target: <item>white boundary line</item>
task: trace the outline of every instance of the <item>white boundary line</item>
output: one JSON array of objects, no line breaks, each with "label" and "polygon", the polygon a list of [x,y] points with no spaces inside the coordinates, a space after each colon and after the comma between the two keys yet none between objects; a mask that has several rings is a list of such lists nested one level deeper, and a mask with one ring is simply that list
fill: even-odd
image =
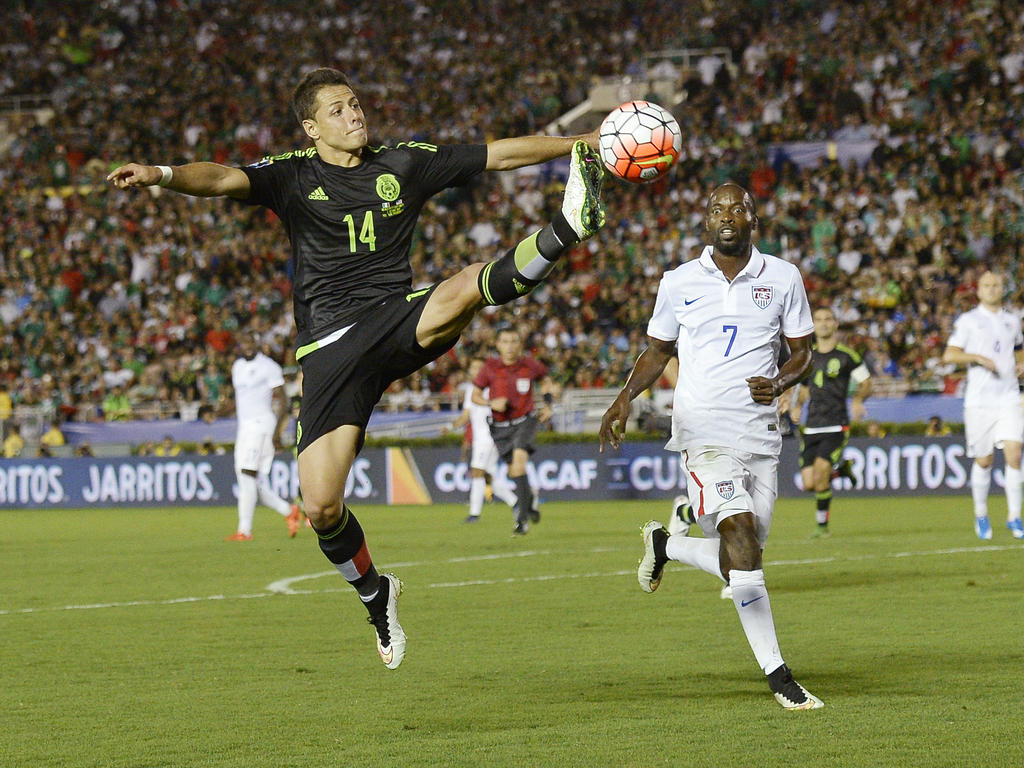
[{"label": "white boundary line", "polygon": [[[80,604],[34,608],[0,609],[0,616],[20,615],[53,612],[168,605],[209,601],[267,598],[277,595],[307,595],[350,591],[348,586],[322,589],[295,589],[291,586],[298,582],[338,575],[335,569],[283,579],[270,583],[263,592],[226,595],[190,596],[157,600],[145,600]],[[959,554],[981,553],[1024,549],[1023,543],[1014,545],[983,545],[924,551],[909,551],[842,557],[838,556],[818,558],[767,561],[766,566],[794,566]],[[562,579],[584,579],[622,576],[635,573],[635,569],[570,573],[448,582],[435,582],[425,585],[425,589],[440,589],[550,581]],[[449,558],[442,561],[412,561],[389,564],[386,568],[409,568],[445,564],[555,555],[564,556],[566,552],[559,550],[529,550],[519,552]],[[596,548],[587,550],[588,554],[622,551],[614,548]]]}]

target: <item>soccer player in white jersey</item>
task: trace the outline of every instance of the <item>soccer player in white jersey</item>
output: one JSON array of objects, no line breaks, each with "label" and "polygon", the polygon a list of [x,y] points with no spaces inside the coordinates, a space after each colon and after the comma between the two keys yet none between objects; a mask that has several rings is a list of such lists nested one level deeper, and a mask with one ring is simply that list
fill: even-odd
[{"label": "soccer player in white jersey", "polygon": [[[784,260],[759,252],[750,241],[759,224],[752,196],[736,183],[726,183],[711,192],[703,222],[710,242],[699,257],[664,274],[647,331],[647,343],[619,395],[604,415],[600,431],[602,452],[606,442],[617,449],[625,431],[631,400],[657,380],[677,348],[680,369],[674,393],[672,436],[666,447],[681,452],[688,477],[689,500],[705,538],[672,535],[654,520],[642,527],[644,551],[637,574],[643,591],[657,590],[669,559],[691,564],[730,584],[733,602],[750,646],[778,702],[787,710],[816,709],[824,704],[795,681],[780,652],[761,561],[777,494],[777,471],[781,442],[776,399],[805,375],[811,363],[812,316],[798,268]],[[778,366],[783,339],[790,348],[790,359]]]},{"label": "soccer player in white jersey", "polygon": [[286,517],[289,536],[294,537],[302,524],[302,512],[298,505],[288,503],[271,489],[268,479],[276,445],[280,444],[280,435],[289,415],[287,408],[282,405],[275,411],[275,401],[283,392],[284,380],[281,366],[258,350],[257,341],[250,332],[242,336],[240,343],[242,356],[234,361],[231,372],[236,402],[237,429],[234,460],[238,491],[238,530],[225,541],[252,541],[253,520],[257,501]]},{"label": "soccer player in white jersey", "polygon": [[1002,276],[988,270],[979,277],[977,291],[980,305],[958,317],[943,356],[944,362],[965,366],[967,371],[964,405],[966,454],[973,459],[970,482],[974,505],[975,533],[982,540],[992,539],[992,528],[988,515],[987,504],[995,447],[1003,450],[1005,462],[1004,478],[1008,512],[1006,526],[1015,538],[1024,538],[1024,527],[1021,520],[1022,494],[1021,458],[1024,424],[1018,380],[1024,366],[1024,338],[1019,317],[1003,308],[1004,281]]},{"label": "soccer player in white jersey", "polygon": [[484,365],[484,359],[474,357],[470,362],[467,380],[464,385],[465,395],[462,413],[452,426],[461,427],[468,423],[471,431],[470,458],[469,464],[471,477],[470,484],[469,514],[465,520],[466,524],[479,521],[485,497],[487,481],[489,476],[493,494],[510,507],[514,507],[517,497],[508,481],[498,473],[498,452],[491,435],[489,421],[491,410],[489,406],[478,404],[472,401],[473,381]]}]

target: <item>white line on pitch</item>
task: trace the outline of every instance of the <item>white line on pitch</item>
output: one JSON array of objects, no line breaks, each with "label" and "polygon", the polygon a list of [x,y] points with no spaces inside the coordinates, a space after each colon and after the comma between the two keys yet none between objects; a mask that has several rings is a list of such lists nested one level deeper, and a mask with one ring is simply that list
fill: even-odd
[{"label": "white line on pitch", "polygon": [[[391,563],[387,565],[387,569],[407,568],[431,565],[472,562],[538,556],[548,556],[554,554],[561,556],[568,554],[580,554],[573,552],[546,550],[525,550],[516,552],[454,557],[441,561],[412,561]],[[301,581],[335,575],[337,570],[330,570],[309,574],[301,575],[275,581],[268,585],[266,589],[271,592],[286,594],[293,592],[292,584]],[[603,547],[586,550],[586,554],[596,554],[618,550],[614,548]]]},{"label": "white line on pitch", "polygon": [[[267,591],[249,594],[194,596],[162,599],[78,604],[37,608],[0,609],[0,616],[50,612],[167,605],[195,602],[265,598],[280,595],[307,595],[350,591],[347,586],[310,590],[294,590],[289,585],[297,581],[335,575],[338,571],[330,570],[277,581],[268,586]],[[1024,544],[1011,545],[985,545],[925,551],[884,553],[857,556],[767,561],[767,566],[813,565],[847,561],[861,561],[955,554],[966,554],[1024,549]],[[436,582],[425,585],[426,589],[437,589],[547,581],[567,579],[614,577],[635,573],[635,569],[601,572],[577,573],[471,580],[455,582]],[[445,561],[428,561],[393,563],[388,568],[403,568],[439,564],[443,562],[461,562],[556,554],[563,556],[566,552],[540,551],[523,552],[453,558]],[[589,550],[594,552],[619,551],[611,548]]]}]

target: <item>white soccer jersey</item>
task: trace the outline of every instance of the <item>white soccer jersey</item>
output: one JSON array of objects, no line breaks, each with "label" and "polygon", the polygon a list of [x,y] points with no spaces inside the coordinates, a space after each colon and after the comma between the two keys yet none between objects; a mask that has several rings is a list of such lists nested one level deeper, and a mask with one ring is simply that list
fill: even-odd
[{"label": "white soccer jersey", "polygon": [[277,417],[273,409],[273,389],[284,385],[283,371],[280,365],[262,353],[258,353],[251,361],[239,357],[232,366],[232,382],[235,392],[237,421],[240,429],[244,426],[261,427],[272,431],[276,427]]},{"label": "white soccer jersey", "polygon": [[[471,451],[469,466],[474,469],[481,469],[492,475],[496,473],[498,457],[497,450],[491,434],[489,421],[491,413],[490,406],[477,404],[472,401],[472,393],[474,386],[471,382],[467,382],[464,406],[469,412],[472,438]],[[482,390],[484,398],[489,398],[489,387]]]},{"label": "white soccer jersey", "polygon": [[989,358],[996,364],[998,375],[979,365],[968,365],[964,403],[965,407],[994,407],[1006,405],[1019,405],[1019,392],[1014,351],[1024,345],[1020,319],[1015,315],[1003,309],[993,313],[980,305],[958,317],[947,345],[959,348],[969,354],[976,354]]},{"label": "white soccer jersey", "polygon": [[[474,442],[476,441],[478,435],[484,435],[490,438],[490,426],[489,421],[491,414],[491,408],[487,405],[480,405],[472,401],[472,393],[475,386],[470,382],[466,382],[465,386],[466,390],[463,407],[469,412],[471,429]],[[489,397],[489,387],[482,390],[485,399]]]},{"label": "white soccer jersey", "polygon": [[755,376],[774,377],[779,372],[778,361],[783,336],[797,338],[813,333],[811,313],[799,269],[788,262],[754,249],[746,266],[730,284],[712,259],[712,246],[706,246],[700,257],[664,274],[659,287],[655,308],[647,329],[649,336],[665,341],[677,341],[680,369],[674,394],[672,436],[666,448],[685,451],[707,446],[728,447],[762,455],[778,455],[782,447],[776,404],[762,405],[753,401],[746,379]]}]

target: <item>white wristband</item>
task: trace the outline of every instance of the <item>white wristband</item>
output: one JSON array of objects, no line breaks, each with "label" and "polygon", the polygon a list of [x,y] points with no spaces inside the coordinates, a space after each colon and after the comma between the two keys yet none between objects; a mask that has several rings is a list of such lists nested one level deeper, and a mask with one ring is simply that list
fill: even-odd
[{"label": "white wristband", "polygon": [[160,170],[162,175],[160,180],[157,182],[158,186],[165,187],[170,183],[173,177],[173,172],[171,167],[163,165],[155,166]]}]

